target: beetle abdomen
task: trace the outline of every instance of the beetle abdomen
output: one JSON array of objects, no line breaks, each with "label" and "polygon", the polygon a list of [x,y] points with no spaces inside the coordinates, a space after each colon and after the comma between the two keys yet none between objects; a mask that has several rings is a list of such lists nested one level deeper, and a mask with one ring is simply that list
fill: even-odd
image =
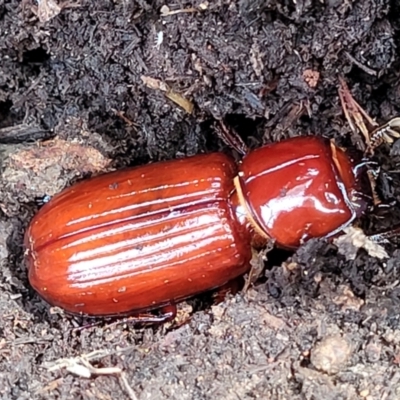
[{"label": "beetle abdomen", "polygon": [[112,315],[157,308],[167,303],[180,300],[221,285],[247,271],[251,255],[250,245],[246,234],[235,218],[228,201],[233,185],[235,166],[231,160],[222,154],[212,154],[177,161],[161,163],[118,172],[83,182],[64,191],[43,207],[32,222],[26,236],[28,251],[29,276],[32,286],[49,302],[71,312],[95,315]]}]

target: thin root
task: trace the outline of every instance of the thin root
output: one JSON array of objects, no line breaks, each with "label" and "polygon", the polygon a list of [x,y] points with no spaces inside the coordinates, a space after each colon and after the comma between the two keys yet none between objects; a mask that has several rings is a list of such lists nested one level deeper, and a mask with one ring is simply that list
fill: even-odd
[{"label": "thin root", "polygon": [[[339,92],[339,96],[341,103],[343,111],[351,129],[355,134],[359,130],[363,134],[365,141],[367,149],[371,149],[371,139],[370,135],[371,129],[377,128],[378,125],[366,112],[356,101],[351,94],[347,84],[343,78],[339,78],[340,83]],[[370,127],[369,130],[365,122],[365,120]]]}]

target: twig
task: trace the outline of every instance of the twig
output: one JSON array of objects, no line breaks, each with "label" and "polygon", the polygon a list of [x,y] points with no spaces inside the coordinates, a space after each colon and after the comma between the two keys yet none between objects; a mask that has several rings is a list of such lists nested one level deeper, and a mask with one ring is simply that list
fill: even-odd
[{"label": "twig", "polygon": [[351,55],[346,51],[344,53],[349,60],[354,64],[356,65],[362,70],[368,74],[373,76],[377,76],[379,74],[374,70],[364,65],[357,60]]},{"label": "twig", "polygon": [[169,10],[162,10],[161,15],[163,17],[177,14],[182,13],[192,13],[200,11],[195,8],[186,8],[188,9],[184,9],[174,10],[172,11],[168,9]]}]

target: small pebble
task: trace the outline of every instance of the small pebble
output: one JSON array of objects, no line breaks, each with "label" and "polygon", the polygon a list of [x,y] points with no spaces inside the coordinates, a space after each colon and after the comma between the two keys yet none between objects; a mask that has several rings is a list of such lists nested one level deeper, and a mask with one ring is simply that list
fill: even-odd
[{"label": "small pebble", "polygon": [[321,342],[317,343],[311,351],[311,355],[310,359],[312,364],[315,368],[328,374],[335,374],[345,367],[352,352],[351,347],[347,340],[337,335],[335,336],[329,336],[323,339]]}]

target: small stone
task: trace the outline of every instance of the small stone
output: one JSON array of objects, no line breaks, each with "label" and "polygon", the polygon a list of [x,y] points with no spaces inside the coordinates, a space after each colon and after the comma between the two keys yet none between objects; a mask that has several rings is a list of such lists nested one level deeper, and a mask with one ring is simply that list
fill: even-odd
[{"label": "small stone", "polygon": [[311,352],[311,362],[315,368],[328,374],[336,374],[346,365],[352,351],[351,347],[347,340],[337,335],[335,336],[330,336],[323,339],[322,341],[315,345]]}]

